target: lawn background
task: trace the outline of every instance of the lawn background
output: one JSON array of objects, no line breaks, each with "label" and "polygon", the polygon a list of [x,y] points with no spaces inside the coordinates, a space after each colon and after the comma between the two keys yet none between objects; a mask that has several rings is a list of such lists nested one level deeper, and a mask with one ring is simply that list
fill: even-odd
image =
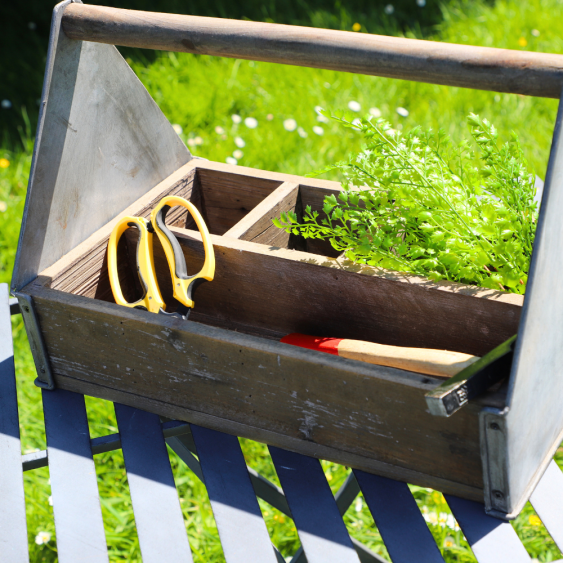
[{"label": "lawn background", "polygon": [[[456,139],[469,136],[464,117],[472,111],[494,122],[504,140],[512,129],[518,133],[529,162],[540,177],[544,178],[557,105],[556,101],[437,86],[318,70],[201,56],[122,49],[124,55],[170,121],[182,129],[181,136],[194,154],[222,162],[241,149],[240,165],[302,175],[342,158],[360,146],[357,134],[331,123],[318,122],[315,106],[345,110],[351,100],[361,104],[360,116],[375,107],[398,128],[419,125],[443,128]],[[359,33],[380,33],[487,46],[563,53],[563,42],[558,33],[563,7],[557,0],[451,1],[443,4],[430,0],[422,7],[414,0],[393,1],[394,13],[386,14],[386,2],[352,0],[344,4],[325,0],[249,1],[242,6],[225,0],[184,2],[177,0],[119,0],[99,3],[119,7],[317,26],[351,31],[355,23],[361,24]],[[10,163],[0,171],[0,282],[10,281],[30,166],[52,5],[49,1],[31,0],[24,5],[0,7],[0,100],[9,100],[12,107],[0,109],[0,158]],[[141,561],[121,452],[95,456],[111,560]],[[195,476],[171,453],[171,458],[196,562],[224,561],[206,492]],[[33,367],[20,316],[13,318],[23,452],[46,448],[39,390],[33,386]],[[25,474],[31,561],[56,561],[56,546],[47,467]],[[475,561],[454,522],[441,493],[412,487],[446,561]],[[529,504],[514,524],[532,557],[544,562],[562,557]],[[362,499],[350,508],[345,520],[353,536],[387,558],[386,551]],[[260,503],[274,542],[286,557],[299,546],[293,522],[264,503]],[[86,399],[92,437],[117,431],[113,407],[105,401]],[[243,449],[250,465],[277,483],[277,477],[263,445],[243,440]],[[345,480],[346,469],[330,463],[322,463],[334,491]],[[38,546],[34,539],[41,530],[52,534],[51,540]],[[288,132],[282,123],[294,118],[299,128]],[[255,118],[259,125],[251,130],[244,123],[246,116]],[[403,118],[395,111],[399,107],[407,108],[409,115]],[[236,124],[231,116],[241,115],[243,122]]]}]

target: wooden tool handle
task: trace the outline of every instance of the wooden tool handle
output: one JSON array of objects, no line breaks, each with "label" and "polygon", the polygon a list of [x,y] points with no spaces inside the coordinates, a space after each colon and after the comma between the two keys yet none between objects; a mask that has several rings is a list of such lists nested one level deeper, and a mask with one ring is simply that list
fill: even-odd
[{"label": "wooden tool handle", "polygon": [[455,375],[479,359],[477,356],[444,350],[392,346],[363,341],[346,339],[324,338],[294,333],[284,337],[281,342],[333,354],[350,359],[358,360],[368,363],[387,366],[414,372],[448,378]]},{"label": "wooden tool handle", "polygon": [[66,7],[62,19],[62,28],[70,39],[99,42],[125,46],[211,55],[295,65],[478,89],[545,97],[560,98],[563,82],[563,55],[480,47],[340,31],[265,23],[136,11],[72,3]]},{"label": "wooden tool handle", "polygon": [[442,377],[452,377],[479,359],[479,357],[461,353],[444,350],[391,346],[361,341],[344,339],[340,343],[338,349],[338,355],[347,358],[374,364],[387,366],[420,373]]}]

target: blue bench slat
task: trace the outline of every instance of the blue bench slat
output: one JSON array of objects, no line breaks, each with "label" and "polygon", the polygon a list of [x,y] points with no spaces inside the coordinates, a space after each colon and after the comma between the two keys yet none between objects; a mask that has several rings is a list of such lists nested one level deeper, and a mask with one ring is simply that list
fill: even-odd
[{"label": "blue bench slat", "polygon": [[277,563],[277,558],[264,522],[237,437],[201,427],[192,424],[191,429],[207,490],[215,518],[224,553],[227,563],[245,563],[251,561],[263,563]]},{"label": "blue bench slat", "polygon": [[532,495],[530,501],[545,526],[558,547],[563,551],[563,474],[553,459]]},{"label": "blue bench slat", "polygon": [[9,563],[29,562],[21,450],[13,350],[8,284],[0,284],[0,477],[0,552],[2,561]]},{"label": "blue bench slat", "polygon": [[115,410],[119,430],[142,557],[144,563],[181,562],[192,563],[193,559],[189,545],[184,521],[159,418],[157,415],[115,403]]},{"label": "blue bench slat", "polygon": [[530,558],[526,550],[509,522],[505,522],[487,515],[484,510],[484,504],[451,496],[445,495],[446,500],[472,549],[476,559],[480,563],[530,563]]},{"label": "blue bench slat", "polygon": [[353,470],[371,513],[378,528],[393,563],[445,563],[441,553],[406,483],[401,482],[363,472],[358,470]]},{"label": "blue bench slat", "polygon": [[269,450],[281,484],[286,496],[308,563],[359,563],[359,559],[338,509],[336,502],[324,475],[320,462],[316,459],[270,446]]},{"label": "blue bench slat", "polygon": [[42,390],[49,466],[57,540],[58,555],[60,563],[75,563],[76,561],[94,563],[109,562],[100,504],[96,473],[92,453],[84,397],[79,394],[61,390]]}]

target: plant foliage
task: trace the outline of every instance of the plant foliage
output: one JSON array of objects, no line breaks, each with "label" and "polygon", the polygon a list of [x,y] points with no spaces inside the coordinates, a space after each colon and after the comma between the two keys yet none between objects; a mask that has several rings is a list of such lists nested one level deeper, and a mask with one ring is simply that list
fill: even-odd
[{"label": "plant foliage", "polygon": [[535,175],[530,172],[515,132],[507,143],[499,144],[497,130],[487,120],[471,113],[467,119],[473,140],[455,144],[444,131],[422,130],[419,126],[403,134],[381,118],[354,119],[337,112],[329,117],[362,133],[367,143],[360,153],[311,175],[339,169],[344,175],[343,190],[337,198],[333,195],[325,197],[323,214],[307,206],[301,223],[294,212],[285,213],[273,223],[278,227],[306,238],[329,239],[333,247],[354,262],[422,275],[434,280],[448,280],[524,294],[537,218],[537,204],[535,200]]}]

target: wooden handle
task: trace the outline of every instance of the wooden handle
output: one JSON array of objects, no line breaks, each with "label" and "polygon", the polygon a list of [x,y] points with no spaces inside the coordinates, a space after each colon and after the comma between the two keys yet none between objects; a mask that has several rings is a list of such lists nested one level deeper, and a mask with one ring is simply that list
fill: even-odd
[{"label": "wooden handle", "polygon": [[403,347],[384,345],[368,342],[342,339],[338,346],[338,355],[347,358],[424,374],[442,377],[452,377],[479,359],[479,357],[467,354],[443,350]]},{"label": "wooden handle", "polygon": [[66,7],[62,19],[62,27],[68,38],[125,46],[211,55],[311,67],[469,88],[553,98],[560,98],[563,82],[563,55],[469,46],[436,42],[276,24],[126,10],[72,3]]},{"label": "wooden handle", "polygon": [[450,378],[480,359],[478,356],[444,350],[383,345],[371,342],[347,339],[327,338],[294,333],[281,338],[281,342],[369,363],[391,367],[424,374]]}]

